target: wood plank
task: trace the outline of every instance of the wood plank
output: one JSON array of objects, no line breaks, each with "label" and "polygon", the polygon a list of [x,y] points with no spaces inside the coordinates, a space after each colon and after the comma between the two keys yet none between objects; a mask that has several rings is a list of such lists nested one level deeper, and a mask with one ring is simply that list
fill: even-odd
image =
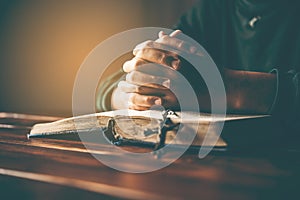
[{"label": "wood plank", "polygon": [[[117,171],[106,166],[94,158],[85,148],[80,141],[71,141],[47,139],[43,138],[28,140],[26,136],[28,129],[0,129],[0,167],[2,171],[0,178],[0,183],[7,183],[7,178],[10,185],[26,182],[32,184],[32,191],[29,191],[29,196],[38,193],[39,185],[43,185],[43,191],[51,196],[52,188],[63,188],[59,193],[60,197],[67,196],[76,188],[82,191],[77,195],[89,194],[91,198],[101,194],[103,198],[134,198],[139,194],[150,195],[152,199],[164,198],[169,199],[198,199],[202,197],[206,199],[246,199],[292,197],[297,194],[300,177],[299,170],[300,164],[298,151],[284,151],[273,149],[261,150],[245,150],[221,152],[213,152],[203,159],[197,158],[198,150],[189,150],[177,161],[165,168],[150,173],[140,174],[132,174]],[[114,152],[108,145],[93,144],[92,146],[96,151],[94,153],[112,157],[120,164],[131,164],[122,162],[122,154]],[[138,152],[148,152],[149,148],[130,146],[124,146],[128,150]],[[61,180],[57,182],[38,180],[42,177],[51,180]],[[86,187],[90,184],[95,185],[94,190]],[[5,192],[3,186],[0,190],[1,194]],[[79,182],[82,187],[75,184]]]}]

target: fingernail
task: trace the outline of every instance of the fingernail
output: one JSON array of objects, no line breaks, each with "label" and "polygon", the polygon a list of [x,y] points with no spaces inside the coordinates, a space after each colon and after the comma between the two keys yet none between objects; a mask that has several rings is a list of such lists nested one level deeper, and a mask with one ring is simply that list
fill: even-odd
[{"label": "fingernail", "polygon": [[180,30],[176,30],[174,31],[168,36],[173,37],[174,37],[180,34],[181,33],[183,32]]},{"label": "fingernail", "polygon": [[165,35],[166,34],[162,31],[160,31],[158,35],[159,37],[159,38]]},{"label": "fingernail", "polygon": [[157,99],[154,101],[155,105],[161,105],[162,103],[160,98],[158,99]]}]

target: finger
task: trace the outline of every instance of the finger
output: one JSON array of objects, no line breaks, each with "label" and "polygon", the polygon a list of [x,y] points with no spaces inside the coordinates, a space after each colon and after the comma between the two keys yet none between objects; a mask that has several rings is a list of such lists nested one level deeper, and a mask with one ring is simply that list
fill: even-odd
[{"label": "finger", "polygon": [[165,35],[167,34],[163,32],[165,31],[160,31],[158,34],[158,36],[159,38],[163,36],[164,35]]},{"label": "finger", "polygon": [[167,108],[178,108],[179,106],[178,100],[177,98],[172,91],[168,90],[167,90],[165,95],[161,96],[151,95],[144,95],[136,93],[134,93],[130,94],[129,102],[128,103],[129,107],[133,107],[137,106],[139,107],[150,108],[156,105],[157,106],[161,106],[161,105]]},{"label": "finger", "polygon": [[169,45],[167,45],[152,41],[149,40],[137,45],[133,51],[133,54],[137,57],[141,59],[146,60],[150,62],[156,63],[173,68],[173,69],[178,70],[180,66],[180,59],[178,58],[178,54],[181,54],[179,50],[174,48]]},{"label": "finger", "polygon": [[182,34],[182,31],[177,29],[178,30],[176,30],[169,34],[170,37],[175,37],[180,34]]},{"label": "finger", "polygon": [[149,110],[150,107],[146,107],[134,105],[135,104],[132,104],[128,105],[128,107],[129,109],[142,111]]},{"label": "finger", "polygon": [[153,94],[164,94],[167,89],[167,88],[154,84],[147,84],[147,86],[140,86],[129,83],[125,81],[120,81],[118,84],[118,88],[123,92],[131,93],[148,94],[146,95]]},{"label": "finger", "polygon": [[198,56],[204,56],[204,55],[201,51],[201,50],[196,47],[198,45],[192,45],[193,41],[188,41],[184,39],[180,38],[180,35],[184,35],[183,34],[181,30],[176,30],[174,31],[168,35],[164,33],[159,34],[159,39],[158,39],[154,42],[159,42],[163,44],[172,46],[172,47],[180,50],[184,52],[194,54]]},{"label": "finger", "polygon": [[[135,56],[137,53],[137,52],[143,49],[155,49],[166,52],[167,53],[174,56],[175,57],[178,53],[179,52],[178,50],[174,48],[169,45],[167,45],[150,40],[143,42],[139,44],[134,48],[133,53]],[[162,37],[164,37],[163,35]]]},{"label": "finger", "polygon": [[[180,30],[176,30],[172,32],[168,35],[171,37],[175,37],[183,32]],[[158,35],[159,38],[165,35],[167,35],[164,31],[160,31]]]},{"label": "finger", "polygon": [[164,87],[158,85],[152,84],[147,84],[147,86],[140,86],[129,83],[125,81],[121,81],[118,83],[118,87],[122,92],[131,93],[136,93],[145,95],[160,96],[164,96],[167,92],[168,89]]},{"label": "finger", "polygon": [[150,84],[159,85],[163,86],[167,88],[170,88],[170,79],[163,77],[146,74],[138,71],[132,71],[126,75],[126,81],[135,85],[141,85],[139,86]]},{"label": "finger", "polygon": [[120,81],[118,84],[118,88],[123,92],[129,93],[133,93],[138,92],[139,88],[138,90],[139,86],[137,85],[136,85],[129,83],[125,81]]},{"label": "finger", "polygon": [[136,93],[144,95],[159,96],[161,97],[166,95],[168,93],[169,89],[164,87],[160,87],[159,85],[153,84],[147,84],[147,86],[140,86],[136,89]]},{"label": "finger", "polygon": [[[168,45],[174,48],[187,53],[195,54],[197,51],[197,50],[196,46],[191,44],[190,42],[179,39],[173,36],[174,37],[167,35],[163,35],[154,42],[156,42],[161,44]],[[178,34],[182,32],[177,31],[179,32],[177,32],[171,35],[180,35]]]},{"label": "finger", "polygon": [[156,49],[150,48],[145,48],[143,49],[142,49],[136,53],[136,57],[142,59],[146,60],[150,62],[157,63],[165,66],[170,67],[176,70],[179,68],[179,64],[180,62],[179,58],[175,55],[168,52]]},{"label": "finger", "polygon": [[[126,61],[123,65],[123,70],[127,73],[129,73],[133,71],[137,71],[150,75],[154,76],[163,77],[170,79],[170,80],[179,78],[178,77],[178,75],[177,71],[172,68],[168,67],[155,63],[146,61],[136,57],[135,56],[132,60]],[[181,62],[178,62],[178,66],[180,63]]]},{"label": "finger", "polygon": [[162,99],[160,97],[154,96],[143,95],[136,93],[132,93],[129,98],[129,104],[130,106],[134,105],[142,107],[151,107],[155,105],[162,105]]},{"label": "finger", "polygon": [[133,70],[137,70],[139,66],[143,65],[148,63],[148,62],[137,57],[134,57],[134,58],[130,60],[125,62],[123,65],[123,71],[127,73],[133,71]]}]

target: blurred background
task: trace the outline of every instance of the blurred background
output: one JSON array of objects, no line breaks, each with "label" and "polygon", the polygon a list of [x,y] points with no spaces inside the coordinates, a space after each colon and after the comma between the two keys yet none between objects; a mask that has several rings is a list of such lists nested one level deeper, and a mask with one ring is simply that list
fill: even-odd
[{"label": "blurred background", "polygon": [[126,30],[139,27],[152,26],[170,28],[175,24],[179,17],[194,4],[196,0],[88,0],[49,0],[45,1],[35,0],[0,0],[0,7],[0,111],[61,116],[72,116],[72,94],[73,84],[78,69],[83,61],[90,51],[102,41],[115,34]]}]

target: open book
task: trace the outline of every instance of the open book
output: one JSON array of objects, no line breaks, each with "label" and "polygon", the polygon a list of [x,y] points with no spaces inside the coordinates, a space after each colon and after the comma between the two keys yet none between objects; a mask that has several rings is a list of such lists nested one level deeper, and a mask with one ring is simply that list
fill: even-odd
[{"label": "open book", "polygon": [[[192,138],[192,146],[199,146],[203,145],[208,146],[225,147],[229,144],[236,145],[246,143],[256,143],[250,140],[260,140],[262,131],[264,126],[270,122],[270,115],[212,115],[204,113],[186,112],[167,113],[167,115],[163,115],[161,111],[156,111],[152,110],[146,111],[122,110],[113,111],[97,113],[68,118],[49,123],[43,123],[34,125],[31,131],[28,135],[28,138],[41,137],[45,137],[59,139],[70,139],[78,137],[78,133],[83,134],[96,134],[103,133],[107,139],[113,142],[125,142],[145,144],[157,144],[161,138],[160,137],[167,118],[169,125],[165,134],[164,143],[166,144],[187,145]],[[222,129],[222,133],[219,138],[218,130]],[[177,136],[179,131],[180,137]],[[204,144],[205,137],[207,137]]]}]

